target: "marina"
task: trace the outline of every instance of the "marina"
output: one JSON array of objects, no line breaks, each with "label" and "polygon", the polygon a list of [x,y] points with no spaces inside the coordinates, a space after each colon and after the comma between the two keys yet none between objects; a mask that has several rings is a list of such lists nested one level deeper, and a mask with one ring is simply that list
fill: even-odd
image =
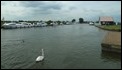
[{"label": "marina", "polygon": [[121,1],[1,1],[1,69],[121,69]]},{"label": "marina", "polygon": [[25,22],[21,22],[17,23],[4,23],[2,26],[3,29],[10,29],[19,28],[23,28],[36,27],[43,27],[48,25],[45,23],[41,23],[39,22],[35,24],[33,22],[33,24]]}]

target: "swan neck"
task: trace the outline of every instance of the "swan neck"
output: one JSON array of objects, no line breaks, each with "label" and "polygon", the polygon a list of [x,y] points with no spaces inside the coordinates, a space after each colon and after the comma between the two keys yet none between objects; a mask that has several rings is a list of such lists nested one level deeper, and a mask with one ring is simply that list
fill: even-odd
[{"label": "swan neck", "polygon": [[44,56],[44,52],[42,48],[42,56]]}]

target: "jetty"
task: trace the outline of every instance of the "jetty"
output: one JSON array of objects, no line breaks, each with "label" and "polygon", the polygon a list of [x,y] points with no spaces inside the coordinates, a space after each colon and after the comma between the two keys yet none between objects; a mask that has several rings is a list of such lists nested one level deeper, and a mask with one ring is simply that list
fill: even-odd
[{"label": "jetty", "polygon": [[119,53],[121,53],[121,32],[113,32],[111,31],[107,33],[103,40],[101,44],[102,48],[102,50],[107,51]]}]

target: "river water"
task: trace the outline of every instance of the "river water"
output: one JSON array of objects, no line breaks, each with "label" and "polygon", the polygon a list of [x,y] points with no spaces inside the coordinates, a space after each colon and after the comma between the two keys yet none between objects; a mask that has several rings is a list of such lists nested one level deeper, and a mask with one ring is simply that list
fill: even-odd
[{"label": "river water", "polygon": [[[119,55],[101,51],[101,43],[107,31],[102,30],[94,26],[86,24],[75,24],[73,25],[66,25],[42,27],[32,28],[12,29],[1,29],[1,68],[4,69],[121,69],[121,56]],[[44,61],[40,62],[35,62],[35,60],[40,54],[41,56],[41,51],[42,47],[44,49],[44,53],[45,57]]]}]

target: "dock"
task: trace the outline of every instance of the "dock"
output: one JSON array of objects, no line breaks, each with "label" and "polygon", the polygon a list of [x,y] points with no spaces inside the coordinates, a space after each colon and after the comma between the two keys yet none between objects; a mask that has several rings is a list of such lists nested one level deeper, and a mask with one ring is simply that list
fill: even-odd
[{"label": "dock", "polygon": [[108,32],[104,38],[101,44],[102,48],[102,50],[107,51],[118,53],[121,53],[121,32],[114,32],[110,31],[112,32]]}]

